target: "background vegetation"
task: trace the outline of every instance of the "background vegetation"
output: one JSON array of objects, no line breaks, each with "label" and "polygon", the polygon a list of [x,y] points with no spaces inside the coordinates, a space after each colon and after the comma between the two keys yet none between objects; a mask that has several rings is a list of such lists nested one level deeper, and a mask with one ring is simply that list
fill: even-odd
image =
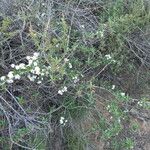
[{"label": "background vegetation", "polygon": [[139,150],[143,149],[148,150],[150,130],[149,126],[150,124],[150,70],[150,2],[146,0],[46,0],[0,0],[0,149],[5,150],[62,150],[126,150],[130,149]]}]

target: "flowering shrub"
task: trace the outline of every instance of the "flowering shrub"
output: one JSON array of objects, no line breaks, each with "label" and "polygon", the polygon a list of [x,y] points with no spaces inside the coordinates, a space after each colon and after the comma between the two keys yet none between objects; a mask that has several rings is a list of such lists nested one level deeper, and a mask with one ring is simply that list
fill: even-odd
[{"label": "flowering shrub", "polygon": [[7,83],[12,83],[15,81],[13,80],[18,80],[25,75],[28,74],[27,76],[31,82],[32,81],[33,81],[38,78],[39,80],[41,77],[41,76],[47,73],[48,75],[48,70],[41,70],[39,66],[38,67],[39,63],[38,59],[39,53],[35,53],[34,52],[33,57],[28,56],[26,57],[28,61],[28,64],[26,65],[23,63],[18,64],[20,65],[11,64],[11,68],[13,68],[13,71],[10,71],[6,76],[2,76],[1,78],[2,84]]},{"label": "flowering shrub", "polygon": [[[34,56],[26,56],[27,64],[21,63],[17,65],[13,64],[11,64],[11,67],[13,70],[9,72],[8,73],[6,76],[2,76],[0,77],[1,85],[3,85],[7,83],[10,84],[14,82],[15,80],[19,80],[23,77],[27,77],[30,81],[35,82],[38,84],[42,84],[42,81],[47,77],[52,77],[52,75],[55,71],[56,70],[52,70],[51,64],[40,64],[44,62],[42,62],[42,58],[40,58],[40,53],[36,52],[32,55]],[[58,69],[60,68],[63,69],[64,67],[72,69],[72,65],[69,61],[69,59],[65,58],[63,63],[62,66],[59,66]],[[67,92],[67,88],[65,85],[60,91],[59,89],[58,94],[63,95],[64,92]],[[73,82],[76,83],[79,81],[78,77],[76,76],[74,77],[72,77]],[[64,73],[60,75],[62,76],[66,73],[64,71]],[[59,78],[60,80],[62,79],[60,78]]]},{"label": "flowering shrub", "polygon": [[[105,149],[111,149],[115,150],[126,149],[133,149],[134,145],[132,138],[134,133],[130,132],[130,126],[132,127],[131,115],[134,109],[145,109],[149,108],[149,98],[132,98],[134,92],[130,92],[134,89],[131,83],[136,79],[135,85],[136,89],[148,86],[149,73],[147,76],[143,73],[144,79],[141,77],[141,69],[144,64],[149,64],[148,59],[149,57],[147,48],[149,44],[139,44],[134,38],[135,29],[142,31],[142,37],[147,35],[147,29],[143,35],[142,27],[149,21],[149,14],[142,0],[124,2],[123,0],[117,0],[116,2],[91,0],[73,1],[70,0],[66,1],[59,0],[53,1],[49,0],[23,1],[14,1],[2,0],[0,3],[0,119],[1,117],[0,125],[3,138],[0,137],[0,142],[4,143],[2,149],[25,149],[38,150],[48,149],[57,150],[61,148],[76,150],[93,148],[100,149],[96,147],[101,142]],[[2,7],[6,5],[6,9]],[[11,7],[11,10],[6,10]],[[145,84],[141,83],[144,80]]]}]

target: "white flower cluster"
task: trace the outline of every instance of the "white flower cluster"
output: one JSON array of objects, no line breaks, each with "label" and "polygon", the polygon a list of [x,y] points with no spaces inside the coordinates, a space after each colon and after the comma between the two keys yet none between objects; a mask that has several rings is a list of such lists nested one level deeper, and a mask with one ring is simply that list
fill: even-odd
[{"label": "white flower cluster", "polygon": [[137,104],[142,107],[143,105],[144,107],[144,102],[142,101],[138,101],[138,103]]},{"label": "white flower cluster", "polygon": [[110,54],[106,54],[108,55],[105,55],[106,59],[108,60],[112,59],[111,55]]},{"label": "white flower cluster", "polygon": [[18,80],[22,77],[20,76],[28,72],[28,75],[27,76],[30,81],[35,81],[37,78],[37,84],[39,84],[43,82],[40,80],[43,80],[43,76],[47,76],[49,73],[49,71],[51,67],[41,66],[43,67],[42,69],[39,67],[40,65],[38,58],[39,58],[40,53],[35,52],[33,55],[34,56],[27,56],[26,59],[28,60],[28,64],[27,65],[23,63],[18,64],[20,65],[11,64],[11,68],[13,68],[13,71],[11,71],[5,76],[0,77],[0,83],[1,81],[3,85],[5,82],[9,83],[13,83],[15,79],[16,80]]},{"label": "white flower cluster", "polygon": [[66,58],[65,57],[64,62],[68,62],[69,60],[70,59]]},{"label": "white flower cluster", "polygon": [[43,79],[44,79],[43,77],[48,75],[51,68],[50,66],[47,67],[43,65],[42,67],[44,68],[41,68],[40,66],[39,57],[40,53],[36,52],[32,55],[34,56],[27,56],[26,58],[28,61],[28,65],[26,66],[30,67],[30,71],[28,75],[27,76],[30,81],[35,82],[33,81],[38,80],[37,83],[37,84],[41,84]]},{"label": "white flower cluster", "polygon": [[[41,84],[45,77],[49,76],[49,75],[51,72],[51,66],[43,65],[41,65],[41,59],[39,59],[40,53],[36,52],[31,56],[26,56],[27,64],[22,63],[15,65],[16,64],[11,64],[11,68],[14,69],[11,71],[5,76],[0,77],[0,83],[2,83],[2,84],[6,82],[7,83],[12,83],[15,81],[13,80],[18,80],[23,76],[27,76],[28,79],[33,82],[36,81],[37,84]],[[57,92],[59,93],[57,94],[63,95],[63,93],[67,91],[67,87],[65,87]],[[67,67],[72,68],[72,64],[70,63],[68,58],[65,58],[64,61],[69,66]],[[78,82],[79,79],[76,77],[74,77],[74,83]]]},{"label": "white flower cluster", "polygon": [[60,117],[60,124],[64,126],[65,126],[68,121],[67,119],[66,121],[64,117]]},{"label": "white flower cluster", "polygon": [[26,65],[23,63],[18,64],[20,65],[11,64],[11,67],[17,70],[26,69]]},{"label": "white flower cluster", "polygon": [[58,93],[59,95],[63,95],[64,92],[67,92],[67,88],[68,87],[64,86],[63,89],[59,90]]},{"label": "white flower cluster", "polygon": [[105,57],[107,60],[111,60],[114,64],[116,61],[117,60],[114,60],[110,54],[106,54],[108,55],[105,55]]},{"label": "white flower cluster", "polygon": [[76,76],[74,77],[73,78],[73,82],[75,83],[79,82],[79,78]]},{"label": "white flower cluster", "polygon": [[5,76],[0,77],[0,81],[1,81],[3,85],[5,82],[9,83],[13,83],[15,79],[16,80],[19,80],[21,77],[19,74],[15,73],[12,71],[11,71]]},{"label": "white flower cluster", "polygon": [[32,64],[37,61],[40,54],[37,52],[36,52],[32,55],[34,56],[26,56],[26,58],[28,61],[28,66],[34,65]]}]

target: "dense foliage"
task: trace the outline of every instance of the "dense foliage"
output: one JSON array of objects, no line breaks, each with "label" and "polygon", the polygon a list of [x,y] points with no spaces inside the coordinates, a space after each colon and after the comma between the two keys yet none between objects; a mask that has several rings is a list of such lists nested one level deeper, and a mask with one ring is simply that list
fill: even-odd
[{"label": "dense foliage", "polygon": [[0,120],[0,149],[5,150],[11,149],[52,150],[96,150],[105,149],[118,150],[137,149],[139,143],[137,139],[141,126],[141,121],[145,123],[149,119],[150,81],[150,29],[150,2],[146,0],[48,0],[0,0]]}]

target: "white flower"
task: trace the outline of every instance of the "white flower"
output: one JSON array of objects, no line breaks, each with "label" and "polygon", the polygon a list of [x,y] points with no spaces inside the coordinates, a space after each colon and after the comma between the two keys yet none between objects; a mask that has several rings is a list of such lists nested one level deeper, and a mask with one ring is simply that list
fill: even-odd
[{"label": "white flower", "polygon": [[37,57],[41,54],[37,52],[33,52],[35,53],[33,55]]},{"label": "white flower", "polygon": [[64,117],[60,117],[60,124],[63,124],[64,122],[65,117],[64,119]]},{"label": "white flower", "polygon": [[21,69],[25,69],[25,65],[26,64],[22,63],[13,67],[17,70]]},{"label": "white flower", "polygon": [[74,83],[77,83],[79,80],[77,76],[75,76],[74,78],[73,76]]},{"label": "white flower", "polygon": [[63,124],[64,123],[63,120],[60,120],[60,124]]},{"label": "white flower", "polygon": [[37,58],[38,57],[34,56],[33,55],[32,60],[37,60]]},{"label": "white flower", "polygon": [[67,87],[65,86],[62,90],[63,92],[67,92]]},{"label": "white flower", "polygon": [[35,74],[39,75],[40,73],[40,69],[37,65],[35,68]]},{"label": "white flower", "polygon": [[107,108],[108,111],[110,109],[110,105],[108,105]]},{"label": "white flower", "polygon": [[26,64],[22,63],[20,64],[19,65],[20,70],[21,69],[25,69],[25,65]]},{"label": "white flower", "polygon": [[30,79],[30,81],[34,81],[36,80],[32,77],[28,79]]},{"label": "white flower", "polygon": [[39,81],[38,80],[37,84],[41,84],[43,82]]},{"label": "white flower", "polygon": [[8,83],[13,83],[13,80],[12,79],[8,79],[7,82]]},{"label": "white flower", "polygon": [[43,69],[40,71],[44,72],[47,70]]},{"label": "white flower", "polygon": [[37,76],[31,76],[30,74],[26,77],[28,77],[30,81],[35,81],[36,77]]},{"label": "white flower", "polygon": [[60,117],[60,124],[64,126],[65,126],[68,121],[67,119],[66,121],[64,117]]},{"label": "white flower", "polygon": [[59,119],[63,120],[66,118],[62,117]]},{"label": "white flower", "polygon": [[77,76],[76,76],[72,78],[75,80],[76,78],[77,80]]},{"label": "white flower", "polygon": [[83,28],[85,28],[85,26],[83,25],[80,26]]},{"label": "white flower", "polygon": [[112,58],[110,54],[106,55],[105,56],[107,60],[108,60]]},{"label": "white flower", "polygon": [[68,121],[69,120],[65,120],[64,125],[63,123],[64,127]]},{"label": "white flower", "polygon": [[115,85],[112,85],[112,90],[116,89],[115,88]]},{"label": "white flower", "polygon": [[0,78],[1,81],[3,81],[7,78],[4,76],[3,76]]},{"label": "white flower", "polygon": [[125,96],[125,93],[120,93],[121,96]]},{"label": "white flower", "polygon": [[36,51],[33,55],[32,59],[34,60],[38,60],[37,59],[39,55],[38,51],[37,53]]},{"label": "white flower", "polygon": [[71,69],[72,68],[72,64],[70,62],[69,64],[69,68]]},{"label": "white flower", "polygon": [[29,60],[32,58],[30,56],[26,56],[26,59]]},{"label": "white flower", "polygon": [[44,17],[45,15],[45,13],[43,13],[42,12],[41,17]]},{"label": "white flower", "polygon": [[60,91],[59,89],[58,94],[63,95],[63,93],[61,89]]},{"label": "white flower", "polygon": [[10,71],[7,76],[10,78],[8,79],[12,79],[14,76],[12,71]]},{"label": "white flower", "polygon": [[77,79],[73,81],[75,82],[73,83],[77,83],[79,80],[79,79]]},{"label": "white flower", "polygon": [[28,66],[32,65],[33,61],[31,58],[29,61],[28,59]]},{"label": "white flower", "polygon": [[64,85],[63,89],[58,91],[58,94],[63,95],[64,92],[67,92],[67,87],[65,86]]},{"label": "white flower", "polygon": [[15,68],[15,65],[13,64],[10,65],[12,66],[10,67]]},{"label": "white flower", "polygon": [[56,46],[58,49],[59,45],[59,44],[57,44]]},{"label": "white flower", "polygon": [[65,57],[64,62],[68,62],[69,60],[70,59],[66,58]]},{"label": "white flower", "polygon": [[21,77],[19,74],[16,74],[14,77],[14,78],[19,80]]},{"label": "white flower", "polygon": [[20,68],[19,64],[18,66],[17,64],[15,67],[16,70],[19,70]]}]

